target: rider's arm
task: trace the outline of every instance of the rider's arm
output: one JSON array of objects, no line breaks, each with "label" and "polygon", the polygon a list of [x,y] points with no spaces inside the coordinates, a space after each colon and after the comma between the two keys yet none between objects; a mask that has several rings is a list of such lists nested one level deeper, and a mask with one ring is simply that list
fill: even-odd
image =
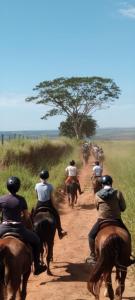
[{"label": "rider's arm", "polygon": [[33,229],[33,227],[31,219],[29,214],[28,209],[24,209],[26,210],[23,210],[22,214],[23,212],[24,224],[26,227],[26,228],[31,229]]},{"label": "rider's arm", "polygon": [[24,209],[26,210],[23,210],[22,214],[23,213],[24,220],[25,219],[26,221],[29,217],[29,214],[28,209]]},{"label": "rider's arm", "polygon": [[122,193],[119,191],[117,191],[117,195],[119,200],[119,205],[120,209],[122,212],[125,211],[126,207],[126,203]]}]

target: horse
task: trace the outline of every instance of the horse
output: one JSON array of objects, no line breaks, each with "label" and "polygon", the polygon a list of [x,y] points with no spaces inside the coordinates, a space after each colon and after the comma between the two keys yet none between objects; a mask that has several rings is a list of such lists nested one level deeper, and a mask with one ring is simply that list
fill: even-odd
[{"label": "horse", "polygon": [[94,194],[100,190],[102,188],[102,184],[100,178],[101,180],[101,177],[93,176],[91,178],[92,186]]},{"label": "horse", "polygon": [[78,185],[76,181],[75,180],[71,180],[73,181],[67,184],[67,193],[68,197],[69,205],[71,205],[72,208],[75,206],[73,205],[77,203],[77,193]]},{"label": "horse", "polygon": [[32,256],[32,251],[30,247],[31,246],[26,245],[23,241],[19,239],[17,234],[13,233],[6,233],[0,240],[0,299],[3,300],[16,300],[14,299],[21,300],[25,300],[26,298],[27,290],[26,292],[28,279],[29,277],[31,272]]},{"label": "horse", "polygon": [[46,253],[47,270],[47,274],[50,275],[52,275],[52,273],[50,269],[50,263],[53,259],[53,253],[54,239],[56,231],[56,222],[55,217],[52,212],[50,207],[41,207],[36,210],[32,209],[31,216],[32,221],[34,229],[35,233],[36,232],[40,239],[41,245],[40,253],[41,257],[41,263],[44,264],[44,254]]},{"label": "horse", "polygon": [[101,151],[99,151],[98,155],[98,159],[102,168],[103,168],[103,163],[105,159],[104,153]]},{"label": "horse", "polygon": [[[104,296],[108,297],[111,300],[115,299],[120,300],[122,299],[122,295],[124,291],[125,287],[125,281],[127,273],[127,267],[132,264],[135,263],[135,259],[133,260],[130,259],[131,253],[131,240],[129,235],[127,231],[120,227],[112,225],[108,226],[101,229],[97,235],[95,245],[97,260],[95,264],[92,268],[89,280],[87,286],[89,291],[94,295],[96,300],[99,300],[100,289],[103,281],[105,282],[105,291]],[[117,284],[115,292],[114,296],[114,291],[112,285],[112,271],[114,266],[116,269],[116,280]]]}]

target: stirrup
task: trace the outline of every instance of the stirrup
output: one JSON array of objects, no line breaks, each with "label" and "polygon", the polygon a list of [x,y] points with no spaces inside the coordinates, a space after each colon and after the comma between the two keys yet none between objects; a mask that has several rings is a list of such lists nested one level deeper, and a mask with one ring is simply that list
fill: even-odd
[{"label": "stirrup", "polygon": [[90,256],[86,258],[85,262],[89,264],[95,264],[96,262],[96,258],[94,254],[90,255]]}]

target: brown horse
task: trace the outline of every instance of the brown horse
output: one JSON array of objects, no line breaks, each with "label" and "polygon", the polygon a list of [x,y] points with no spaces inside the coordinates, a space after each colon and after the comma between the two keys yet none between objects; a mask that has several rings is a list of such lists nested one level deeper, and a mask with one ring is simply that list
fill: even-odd
[{"label": "brown horse", "polygon": [[41,247],[40,253],[41,257],[41,263],[44,264],[44,255],[47,263],[47,273],[48,275],[52,275],[52,273],[50,269],[50,263],[53,259],[53,251],[54,241],[56,230],[56,221],[54,216],[51,210],[51,208],[42,206],[44,207],[41,207],[36,210],[36,211],[33,209],[32,208],[31,217],[35,232],[36,232],[40,239]]},{"label": "brown horse", "polygon": [[[127,273],[127,267],[135,262],[135,260],[130,260],[131,250],[131,241],[130,237],[128,233],[125,229],[115,226],[110,225],[100,230],[96,238],[96,247],[97,261],[93,267],[91,271],[90,278],[88,284],[88,290],[94,295],[96,300],[99,300],[100,288],[103,281],[105,282],[105,295],[111,300],[115,299],[120,300],[122,299],[122,295],[124,291],[125,287],[125,281]],[[112,270],[114,266],[116,269],[116,280],[117,284],[115,292],[115,297],[112,285]]]},{"label": "brown horse", "polygon": [[12,236],[12,232],[9,236],[5,236],[4,238],[0,239],[0,299],[3,300],[25,300],[26,298],[26,291],[28,279],[31,271],[32,257],[31,250],[25,243],[14,236]]},{"label": "brown horse", "polygon": [[68,184],[67,185],[67,192],[69,204],[72,208],[74,208],[74,204],[78,203],[77,202],[77,193],[78,185],[75,180],[71,180],[73,181]]}]

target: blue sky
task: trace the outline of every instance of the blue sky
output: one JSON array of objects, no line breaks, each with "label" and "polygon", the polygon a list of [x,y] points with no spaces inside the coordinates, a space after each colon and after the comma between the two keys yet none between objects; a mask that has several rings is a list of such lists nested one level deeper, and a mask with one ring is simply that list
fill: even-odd
[{"label": "blue sky", "polygon": [[100,76],[112,78],[121,89],[122,93],[119,99],[109,109],[97,111],[93,113],[93,117],[97,120],[99,127],[135,127],[135,22],[135,0],[124,1],[114,0],[27,0],[20,1],[15,0],[0,0],[0,105],[0,131],[9,130],[32,130],[57,129],[62,117],[51,118],[46,121],[40,119],[47,109],[43,106],[25,102],[25,98],[33,94],[32,90],[37,83],[46,80],[50,80],[62,76],[68,77],[75,76]]}]

